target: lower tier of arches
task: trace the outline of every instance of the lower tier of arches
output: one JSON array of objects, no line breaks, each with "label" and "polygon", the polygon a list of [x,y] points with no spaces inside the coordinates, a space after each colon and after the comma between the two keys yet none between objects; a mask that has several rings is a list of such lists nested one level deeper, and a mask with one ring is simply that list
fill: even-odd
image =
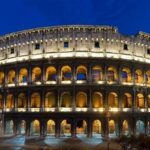
[{"label": "lower tier of arches", "polygon": [[62,118],[49,118],[45,119],[41,118],[23,119],[19,119],[13,118],[15,119],[6,118],[2,121],[1,119],[0,126],[1,126],[0,130],[0,134],[3,135],[16,135],[37,136],[44,136],[63,137],[78,137],[83,136],[92,137],[102,137],[108,135],[111,137],[116,137],[124,134],[125,135],[130,135],[132,134],[137,135],[141,134],[150,135],[150,118],[118,118],[87,118],[89,117],[81,118],[77,118],[66,117]]}]

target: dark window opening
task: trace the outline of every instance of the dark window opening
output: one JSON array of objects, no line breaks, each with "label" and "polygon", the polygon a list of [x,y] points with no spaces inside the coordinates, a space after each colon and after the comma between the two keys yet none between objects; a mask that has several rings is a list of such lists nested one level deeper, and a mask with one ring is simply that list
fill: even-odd
[{"label": "dark window opening", "polygon": [[123,48],[124,50],[128,50],[128,45],[126,44],[124,44]]},{"label": "dark window opening", "polygon": [[150,54],[150,49],[147,49],[147,54]]},{"label": "dark window opening", "polygon": [[68,48],[69,46],[69,42],[65,41],[67,42],[64,42],[64,48]]},{"label": "dark window opening", "polygon": [[95,42],[95,48],[100,48],[100,46],[99,42]]},{"label": "dark window opening", "polygon": [[14,48],[11,48],[10,50],[10,54],[14,54]]},{"label": "dark window opening", "polygon": [[36,49],[40,49],[40,44],[38,43],[35,44],[35,49],[38,50]]}]

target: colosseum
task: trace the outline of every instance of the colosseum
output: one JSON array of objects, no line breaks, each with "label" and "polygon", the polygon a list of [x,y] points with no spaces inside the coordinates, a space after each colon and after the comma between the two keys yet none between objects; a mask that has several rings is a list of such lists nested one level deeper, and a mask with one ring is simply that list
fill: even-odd
[{"label": "colosseum", "polygon": [[7,34],[0,37],[0,127],[0,135],[48,136],[61,137],[78,137],[82,136],[91,137],[102,137],[106,135],[116,137],[123,134],[127,135],[134,134],[136,135],[141,134],[150,135],[150,34],[141,32],[135,35],[124,35],[118,32],[117,27],[107,26],[77,25],[71,25],[67,26],[59,26],[39,28]]}]

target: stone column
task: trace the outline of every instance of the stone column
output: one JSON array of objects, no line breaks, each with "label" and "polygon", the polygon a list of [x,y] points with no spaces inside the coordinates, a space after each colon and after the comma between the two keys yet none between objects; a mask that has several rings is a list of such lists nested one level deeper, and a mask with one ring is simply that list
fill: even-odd
[{"label": "stone column", "polygon": [[75,138],[76,136],[76,122],[75,118],[73,118],[71,124],[71,134],[72,138]]},{"label": "stone column", "polygon": [[92,137],[92,121],[93,120],[89,119],[87,121],[87,137],[90,138]]},{"label": "stone column", "polygon": [[30,124],[31,124],[30,120],[26,120],[26,136],[30,136]]},{"label": "stone column", "polygon": [[56,139],[57,138],[61,137],[60,136],[60,120],[58,118],[56,121],[55,132]]}]

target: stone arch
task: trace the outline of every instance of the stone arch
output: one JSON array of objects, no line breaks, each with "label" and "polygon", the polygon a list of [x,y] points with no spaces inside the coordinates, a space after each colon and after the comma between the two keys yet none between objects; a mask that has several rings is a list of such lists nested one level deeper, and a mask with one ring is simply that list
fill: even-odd
[{"label": "stone arch", "polygon": [[76,125],[76,133],[77,137],[81,135],[84,135],[84,137],[87,133],[87,124],[86,120],[84,120],[80,119],[82,120],[77,120]]},{"label": "stone arch", "polygon": [[99,81],[101,81],[103,77],[102,68],[101,66],[93,66],[92,69],[92,79],[94,82]]},{"label": "stone arch", "polygon": [[51,135],[54,136],[55,134],[55,121],[50,119],[50,120],[47,121],[47,135]]},{"label": "stone arch", "polygon": [[142,70],[138,69],[135,71],[135,83],[143,83],[144,78],[143,75]]},{"label": "stone arch", "polygon": [[5,81],[4,76],[5,78],[5,75],[3,71],[0,71],[0,85],[3,85]]},{"label": "stone arch", "polygon": [[40,135],[40,121],[38,120],[33,120],[31,123],[31,129],[30,132],[31,130],[31,135]]},{"label": "stone arch", "polygon": [[127,120],[124,120],[122,123],[122,133],[126,135],[130,134],[129,133],[129,125]]},{"label": "stone arch", "polygon": [[111,66],[107,68],[107,81],[111,81],[109,82],[113,81],[117,81],[118,77],[117,73],[117,69],[115,67]]},{"label": "stone arch", "polygon": [[56,81],[57,75],[57,71],[55,67],[53,66],[49,66],[48,68],[47,66],[46,73],[46,81]]},{"label": "stone arch", "polygon": [[26,121],[24,120],[22,120],[18,122],[17,127],[17,134],[24,135],[25,135],[26,131]]},{"label": "stone arch", "polygon": [[137,120],[136,123],[136,132],[137,136],[139,134],[144,134],[145,132],[145,125],[144,121],[140,120]]},{"label": "stone arch", "polygon": [[14,132],[13,128],[14,130],[14,124],[13,120],[6,120],[5,125],[5,134],[11,134],[11,136]]},{"label": "stone arch", "polygon": [[34,92],[33,94],[32,92],[31,99],[31,108],[39,108],[40,107],[41,99],[40,94],[38,92]]},{"label": "stone arch", "polygon": [[121,76],[122,82],[131,82],[132,78],[131,71],[128,67],[124,67],[123,69],[122,67]]},{"label": "stone arch", "polygon": [[70,66],[66,65],[62,67],[61,70],[61,80],[64,81],[71,81],[72,77],[72,70]]},{"label": "stone arch", "polygon": [[92,107],[95,108],[102,108],[103,106],[103,97],[101,93],[99,92],[94,92],[92,96]]},{"label": "stone arch", "polygon": [[13,94],[8,94],[6,98],[6,108],[7,108],[11,109],[14,108],[14,98]]},{"label": "stone arch", "polygon": [[123,103],[122,104],[123,108],[131,108],[132,106],[132,95],[129,93],[124,93],[123,98]]},{"label": "stone arch", "polygon": [[110,92],[108,96],[108,105],[110,108],[114,108],[118,107],[118,97],[117,93],[113,92]]},{"label": "stone arch", "polygon": [[34,67],[32,70],[32,82],[41,82],[41,80],[42,72],[40,67]]},{"label": "stone arch", "polygon": [[64,92],[63,94],[62,92],[61,99],[61,107],[71,107],[72,103],[71,105],[72,101],[71,102],[72,98],[70,92]]},{"label": "stone arch", "polygon": [[77,80],[87,80],[87,68],[83,65],[81,65],[77,67],[76,72]]},{"label": "stone arch", "polygon": [[92,133],[93,137],[95,134],[97,136],[101,134],[102,132],[102,128],[101,121],[99,120],[94,120],[92,124]]},{"label": "stone arch", "polygon": [[60,124],[61,128],[61,136],[71,136],[71,121],[68,119],[63,120],[61,122],[61,126]]},{"label": "stone arch", "polygon": [[87,94],[84,92],[78,92],[76,96],[76,107],[81,107],[79,108],[87,107]]},{"label": "stone arch", "polygon": [[19,108],[26,108],[27,104],[27,99],[25,94],[24,93],[20,93],[18,96],[18,105],[17,103],[18,107]]},{"label": "stone arch", "polygon": [[14,70],[10,70],[8,73],[8,84],[15,84],[16,72]]},{"label": "stone arch", "polygon": [[116,124],[114,120],[109,120],[109,134],[116,134]]},{"label": "stone arch", "polygon": [[47,92],[45,96],[45,107],[51,107],[49,108],[53,107],[56,107],[56,96],[54,92]]},{"label": "stone arch", "polygon": [[144,95],[142,93],[138,93],[136,96],[136,107],[139,108],[144,108],[145,107],[144,104]]},{"label": "stone arch", "polygon": [[28,77],[28,70],[25,68],[21,68],[19,72],[19,83],[27,83]]}]

